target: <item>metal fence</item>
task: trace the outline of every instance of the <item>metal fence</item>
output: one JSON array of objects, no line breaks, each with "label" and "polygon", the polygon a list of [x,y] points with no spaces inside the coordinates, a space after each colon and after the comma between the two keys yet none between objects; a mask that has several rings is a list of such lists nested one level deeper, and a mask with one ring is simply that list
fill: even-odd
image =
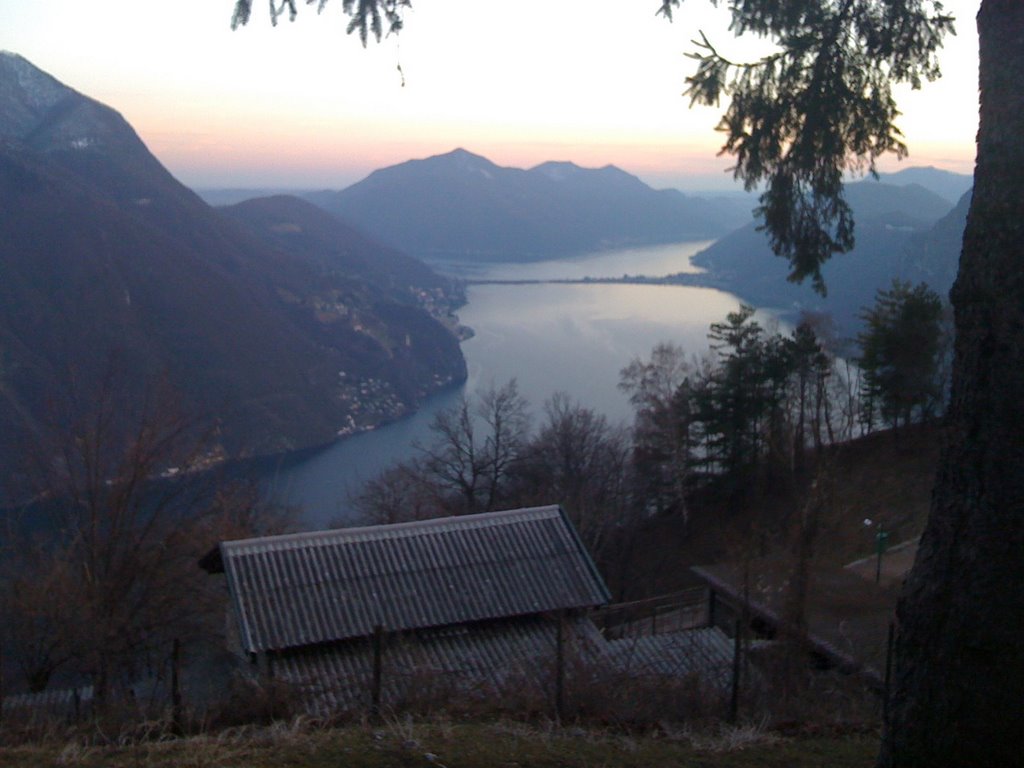
[{"label": "metal fence", "polygon": [[630,636],[653,635],[707,626],[708,622],[708,590],[704,587],[696,587],[652,598],[611,605],[598,610],[593,615],[594,622],[601,630],[603,635],[610,640]]}]

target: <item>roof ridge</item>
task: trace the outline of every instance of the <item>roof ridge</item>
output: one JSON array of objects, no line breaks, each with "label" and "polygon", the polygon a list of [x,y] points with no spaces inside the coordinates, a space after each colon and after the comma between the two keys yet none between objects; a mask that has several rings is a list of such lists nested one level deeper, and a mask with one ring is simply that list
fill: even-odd
[{"label": "roof ridge", "polygon": [[562,515],[559,504],[462,515],[450,516],[398,523],[317,530],[242,539],[221,542],[221,547],[232,550],[260,544],[286,544],[293,542],[300,546],[336,543],[340,540],[394,539],[432,529],[441,531],[483,528],[498,524],[517,522],[523,519],[550,519]]}]

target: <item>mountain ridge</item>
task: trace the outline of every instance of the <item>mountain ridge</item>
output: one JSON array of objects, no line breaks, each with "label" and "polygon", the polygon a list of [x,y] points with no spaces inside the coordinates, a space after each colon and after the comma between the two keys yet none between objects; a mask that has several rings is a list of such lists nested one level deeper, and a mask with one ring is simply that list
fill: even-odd
[{"label": "mountain ridge", "polygon": [[893,185],[905,185],[911,183],[917,184],[944,198],[951,204],[957,203],[973,186],[973,176],[949,171],[931,166],[912,166],[892,173],[880,173],[878,180],[883,183]]},{"label": "mountain ridge", "polygon": [[846,195],[854,213],[856,246],[848,253],[835,255],[821,268],[829,294],[820,297],[809,285],[789,282],[789,262],[772,254],[766,235],[754,221],[726,236],[694,256],[692,262],[706,271],[697,281],[732,292],[757,306],[777,309],[793,321],[803,311],[831,315],[839,337],[850,339],[859,331],[861,310],[873,304],[877,290],[889,287],[893,278],[926,283],[944,298],[948,292],[956,272],[957,245],[964,229],[967,194],[953,207],[943,197],[917,183],[898,186],[882,182],[864,181],[846,185]]},{"label": "mountain ridge", "polygon": [[744,220],[744,215],[729,207],[686,196],[677,190],[656,190],[613,165],[591,170],[565,161],[551,161],[526,169],[501,167],[484,157],[460,148],[447,153],[405,162],[375,170],[363,180],[340,191],[309,193],[306,198],[379,240],[408,253],[432,262],[527,261],[554,258],[614,247],[703,239],[724,233]]}]

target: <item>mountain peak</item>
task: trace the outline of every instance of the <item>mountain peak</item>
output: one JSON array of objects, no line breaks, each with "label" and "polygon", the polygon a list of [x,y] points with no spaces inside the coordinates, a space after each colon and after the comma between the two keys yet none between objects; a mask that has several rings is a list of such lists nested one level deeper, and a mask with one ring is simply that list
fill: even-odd
[{"label": "mountain peak", "polygon": [[157,164],[125,119],[114,110],[66,86],[18,54],[5,52],[0,58],[0,139],[13,140],[39,152],[94,151],[108,152],[111,157],[135,155],[131,163]]},{"label": "mountain peak", "polygon": [[437,155],[427,158],[427,161],[450,163],[461,169],[470,170],[476,170],[485,169],[490,170],[496,168],[495,164],[484,156],[478,155],[462,148],[457,148],[446,154]]},{"label": "mountain peak", "polygon": [[0,103],[4,104],[6,114],[0,122],[0,135],[19,138],[16,134],[18,127],[22,127],[30,118],[37,118],[40,113],[53,107],[64,98],[75,92],[35,66],[21,55],[4,50],[0,52]]},{"label": "mountain peak", "polygon": [[413,160],[396,167],[421,167],[433,174],[440,172],[446,176],[454,172],[459,175],[472,176],[481,176],[489,180],[493,178],[502,171],[499,167],[485,157],[473,153],[461,148],[457,148],[447,153],[431,156],[421,160]]},{"label": "mountain peak", "polygon": [[575,163],[567,161],[548,161],[532,168],[531,171],[542,175],[553,181],[557,182],[562,181],[584,170]]},{"label": "mountain peak", "polygon": [[493,163],[485,157],[476,154],[462,148],[457,148],[449,152],[427,157],[421,162],[442,162],[458,164],[474,164],[493,165]]},{"label": "mountain peak", "polygon": [[628,185],[638,189],[645,186],[638,178],[612,164],[608,164],[599,168],[586,168],[569,161],[549,161],[531,168],[529,172],[540,175],[555,183],[576,180],[586,183],[592,183],[597,179],[601,179],[603,183],[610,183],[622,185]]},{"label": "mountain peak", "polygon": [[484,157],[471,152],[461,147],[459,147],[449,152],[434,157],[448,157],[456,159],[479,160],[490,162]]}]

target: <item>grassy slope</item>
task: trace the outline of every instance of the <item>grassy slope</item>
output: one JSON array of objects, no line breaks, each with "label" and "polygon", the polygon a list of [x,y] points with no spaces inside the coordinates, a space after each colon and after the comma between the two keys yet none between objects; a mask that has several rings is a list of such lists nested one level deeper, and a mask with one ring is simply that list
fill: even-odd
[{"label": "grassy slope", "polygon": [[[704,492],[692,500],[688,528],[678,515],[649,520],[637,540],[626,572],[627,590],[621,597],[632,600],[664,593],[694,584],[688,566],[739,559],[743,547],[754,547],[760,555],[792,549],[791,523],[803,504],[809,482],[817,477],[832,485],[831,501],[823,512],[815,548],[815,559],[822,564],[841,566],[874,553],[874,528],[865,528],[864,519],[881,522],[890,534],[890,546],[919,536],[927,517],[938,452],[939,430],[935,425],[917,426],[900,433],[880,432],[836,447],[808,469],[803,479],[792,482],[781,477],[765,482],[735,510],[713,492]],[[609,564],[604,568],[617,593],[619,582],[616,566]]]},{"label": "grassy slope", "polygon": [[0,766],[7,768],[50,765],[114,768],[172,766],[199,768],[218,766],[321,768],[344,766],[445,766],[449,768],[495,768],[499,766],[640,768],[648,766],[672,766],[730,768],[818,768],[865,768],[873,764],[877,749],[877,736],[870,734],[783,738],[763,735],[753,730],[729,731],[714,735],[657,732],[649,735],[619,735],[576,728],[536,728],[517,723],[457,724],[435,722],[427,725],[399,723],[377,728],[354,726],[322,731],[275,727],[169,741],[144,742],[128,746],[84,747],[71,743],[0,749]]}]

